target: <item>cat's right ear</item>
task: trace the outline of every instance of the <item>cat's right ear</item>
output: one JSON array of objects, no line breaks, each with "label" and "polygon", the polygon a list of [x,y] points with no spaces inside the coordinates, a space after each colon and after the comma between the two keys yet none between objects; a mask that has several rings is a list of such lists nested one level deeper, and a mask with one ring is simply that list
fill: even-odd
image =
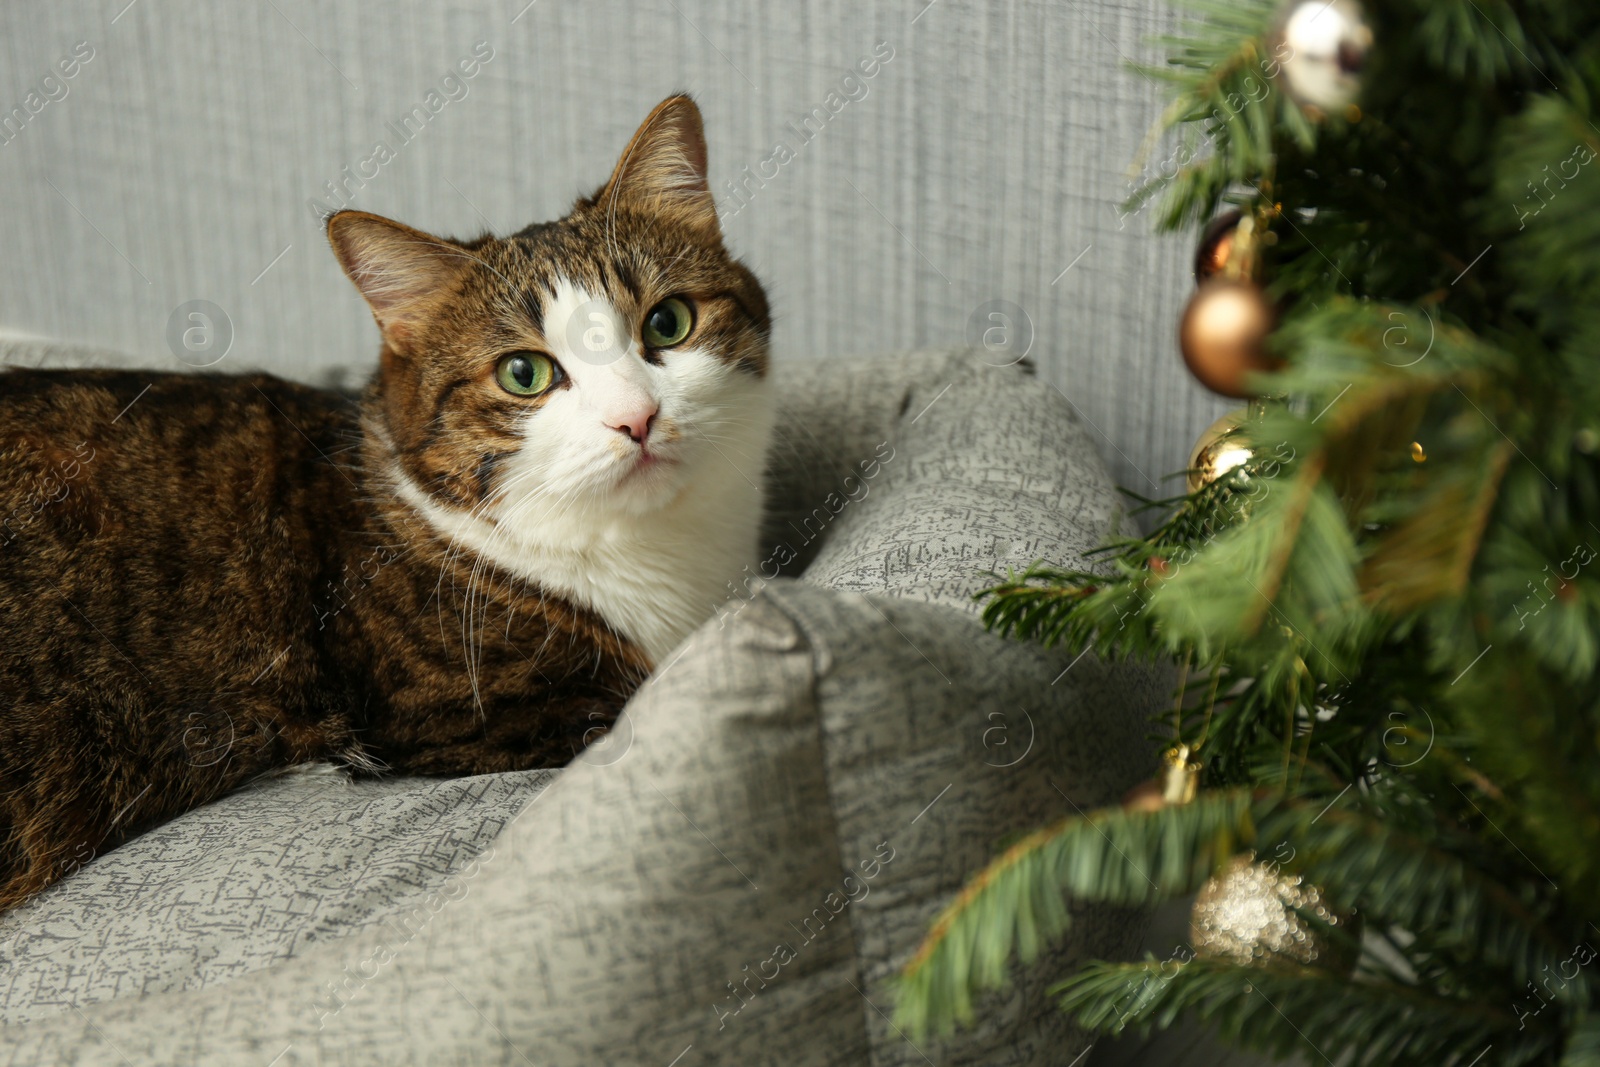
[{"label": "cat's right ear", "polygon": [[345,210],[331,215],[326,228],[335,256],[368,303],[387,341],[403,350],[419,322],[452,289],[451,283],[461,274],[462,250],[452,243],[371,213]]}]

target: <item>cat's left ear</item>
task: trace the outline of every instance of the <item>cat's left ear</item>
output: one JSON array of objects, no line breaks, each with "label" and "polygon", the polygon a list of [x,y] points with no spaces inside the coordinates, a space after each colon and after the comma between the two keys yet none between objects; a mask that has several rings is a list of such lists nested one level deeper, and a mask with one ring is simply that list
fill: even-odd
[{"label": "cat's left ear", "polygon": [[603,208],[621,204],[648,214],[666,215],[694,227],[720,234],[715,206],[707,180],[707,152],[700,110],[688,95],[675,95],[661,102],[638,129],[595,202]]},{"label": "cat's left ear", "polygon": [[462,250],[452,243],[368,212],[345,210],[330,216],[327,226],[329,240],[340,263],[368,303],[386,340],[394,347],[404,351],[417,325],[451,292],[462,271]]}]

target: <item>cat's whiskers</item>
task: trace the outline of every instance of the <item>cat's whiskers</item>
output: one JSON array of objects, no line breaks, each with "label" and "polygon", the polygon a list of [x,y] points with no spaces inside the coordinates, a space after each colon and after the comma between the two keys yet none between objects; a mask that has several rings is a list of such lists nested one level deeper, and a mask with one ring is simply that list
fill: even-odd
[{"label": "cat's whiskers", "polygon": [[[475,559],[469,573],[464,607],[458,621],[461,627],[465,665],[478,713],[483,714],[479,673],[485,626],[478,625],[474,612],[475,591],[481,574],[489,563],[492,552],[474,550]],[[489,509],[502,502],[524,481],[537,481],[543,472],[535,468],[517,472],[493,493],[488,493],[466,513],[468,520],[486,519]],[[521,506],[515,506],[506,518],[489,518],[488,546],[508,538],[508,529],[515,529],[516,525],[505,520],[519,517],[519,511],[543,502],[537,494],[526,494]],[[459,542],[466,528],[464,524],[461,530],[450,538],[438,583],[442,585],[445,572],[467,547]],[[582,487],[580,483],[571,487],[555,502],[564,506],[575,500]],[[483,610],[487,621],[488,602],[485,598]],[[607,628],[616,631],[607,622]]]},{"label": "cat's whiskers", "polygon": [[[452,576],[451,590],[456,591],[453,579],[453,566],[470,547],[460,540],[467,527],[463,527],[446,541],[434,590],[436,613],[443,639],[445,601],[442,592],[447,574]],[[470,647],[465,614],[457,618],[462,627],[464,658],[475,703],[481,712],[481,692],[479,688],[477,674],[469,652]],[[478,518],[478,513],[492,506],[495,499],[491,493],[467,512],[469,520]],[[472,581],[469,575],[467,602],[464,611],[469,614],[471,610]],[[398,464],[398,457],[394,455],[392,444],[385,439],[391,464]],[[426,523],[426,516],[419,516],[420,520]],[[477,557],[474,564],[481,563],[481,557]],[[404,476],[395,473],[397,479]]]},{"label": "cat's whiskers", "polygon": [[[481,665],[483,646],[483,632],[487,621],[488,605],[487,596],[483,602],[484,622],[479,622],[474,607],[474,592],[487,561],[484,554],[479,553],[469,573],[466,603],[463,618],[463,648],[467,663],[469,682],[472,688],[474,704],[482,721],[486,721],[486,716],[482,703],[479,682],[479,669]],[[472,638],[473,633],[478,635],[475,648]]]},{"label": "cat's whiskers", "polygon": [[[486,625],[476,627],[479,635],[479,655],[475,657],[469,656],[467,667],[474,694],[478,693],[478,673],[481,662],[482,637],[486,629]],[[480,551],[478,555],[469,582],[467,613],[472,613],[472,584],[477,578],[480,568],[490,566],[491,551]],[[504,540],[507,536],[506,529],[515,529],[515,524],[508,521],[501,521],[492,526],[489,535],[490,546],[497,540]],[[545,591],[530,577],[508,573],[507,578],[537,589],[539,598],[544,599]],[[541,502],[533,496],[514,508],[506,520],[515,519],[519,510]],[[609,620],[601,619],[605,628],[614,635],[626,639]],[[484,610],[485,625],[487,621],[488,605],[485,601]],[[551,634],[547,632],[545,644],[548,645]],[[483,709],[480,702],[477,709],[483,715]],[[464,643],[467,641],[464,628]]]}]

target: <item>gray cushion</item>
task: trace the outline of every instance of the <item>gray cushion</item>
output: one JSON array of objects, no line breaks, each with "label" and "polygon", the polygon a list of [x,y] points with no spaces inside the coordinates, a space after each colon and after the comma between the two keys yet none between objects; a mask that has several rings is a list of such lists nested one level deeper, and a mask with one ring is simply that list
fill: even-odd
[{"label": "gray cushion", "polygon": [[[930,920],[1006,835],[1112,798],[1147,768],[1146,719],[1162,700],[1162,677],[1150,671],[1072,658],[987,634],[970,615],[987,571],[1041,557],[1065,564],[1106,533],[1116,505],[1090,444],[1060,396],[954,352],[779,367],[784,404],[768,529],[790,573],[812,558],[803,582],[758,580],[696,633],[635,697],[613,737],[560,774],[349,784],[300,773],[265,783],[123,846],[0,923],[0,936],[23,934],[0,981],[4,1017],[39,1021],[0,1031],[0,1062],[96,1062],[349,1063],[747,1063],[1043,1063],[1068,1061],[1085,1043],[1050,1006],[1040,985],[1077,955],[1115,953],[1135,931],[1127,916],[1084,913],[1062,953],[989,1002],[980,1028],[917,1051],[890,1028],[888,980],[913,951]],[[369,816],[354,833],[332,811],[371,789]],[[54,930],[65,938],[42,955],[37,934]],[[387,844],[376,825],[408,819]]]},{"label": "gray cushion", "polygon": [[500,831],[559,772],[542,770],[437,781],[406,779],[354,782],[327,764],[265,781],[185,815],[88,864],[27,907],[0,917],[0,1022],[12,1023],[115,997],[195,989],[259,969],[322,941],[381,924],[404,927],[424,919],[437,904],[439,888],[494,840]]},{"label": "gray cushion", "polygon": [[[878,591],[946,604],[975,614],[980,608],[971,595],[992,583],[989,575],[1038,560],[1083,566],[1082,554],[1096,547],[1121,519],[1117,496],[1089,437],[1063,395],[1028,381],[1023,368],[990,366],[974,352],[958,351],[922,355],[905,361],[905,388],[891,435],[896,459],[883,465],[870,505],[844,507],[804,579],[835,588]],[[820,502],[824,493],[803,498]]]}]

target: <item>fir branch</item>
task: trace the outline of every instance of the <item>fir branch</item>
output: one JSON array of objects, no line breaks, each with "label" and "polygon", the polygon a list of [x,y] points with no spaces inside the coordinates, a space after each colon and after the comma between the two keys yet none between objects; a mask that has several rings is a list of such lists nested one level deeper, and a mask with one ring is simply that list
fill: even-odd
[{"label": "fir branch", "polygon": [[934,1029],[947,1033],[955,1021],[971,1022],[973,992],[1003,985],[1013,952],[1026,964],[1070,923],[1066,895],[1124,905],[1144,904],[1193,889],[1210,873],[1218,856],[1231,854],[1234,841],[1250,832],[1248,792],[1234,791],[1207,796],[1161,813],[1162,818],[1112,808],[1070,818],[1017,842],[976,877],[938,918],[897,984],[897,1024],[916,1036]]},{"label": "fir branch", "polygon": [[[1249,423],[1250,461],[1195,493],[1165,503],[1150,535],[1109,542],[1092,563],[1009,574],[985,595],[984,620],[1008,635],[1113,656],[1181,656],[1216,694],[1201,714],[1180,698],[1180,732],[1203,730],[1206,783],[1246,786],[1139,819],[1102,812],[1052,828],[962,896],[904,979],[902,1011],[918,1026],[940,1028],[970,1013],[972,993],[1002,981],[1012,958],[1028,958],[1070,921],[1065,899],[1132,901],[1194,883],[1201,859],[1262,841],[1331,899],[1358,906],[1386,961],[1367,960],[1356,977],[1196,963],[1130,997],[1124,982],[1148,970],[1098,964],[1061,987],[1074,1009],[1101,1023],[1164,1026],[1186,1012],[1211,1016],[1240,1042],[1304,1052],[1303,1034],[1342,1062],[1468,1065],[1493,1041],[1490,1063],[1600,1063],[1600,982],[1572,966],[1578,941],[1600,933],[1600,658],[1600,568],[1585,570],[1600,542],[1600,214],[1600,9],[1554,0],[1405,0],[1366,7],[1376,35],[1359,112],[1312,122],[1270,76],[1274,0],[1203,0],[1160,73],[1175,93],[1160,123],[1178,152],[1128,202],[1162,201],[1159,225],[1172,229],[1236,202],[1268,228],[1255,254],[1281,319],[1270,343],[1282,369],[1258,378],[1267,413]],[[1134,885],[1123,858],[1183,876]],[[1210,807],[1219,795],[1240,802],[1237,823]],[[1418,747],[1391,763],[1398,739]]]},{"label": "fir branch", "polygon": [[[1223,1035],[1244,1046],[1281,1057],[1301,1053],[1316,1061],[1413,1067],[1420,1063],[1451,1063],[1456,1050],[1489,1045],[1517,1021],[1504,1010],[1484,1010],[1470,1001],[1448,999],[1391,982],[1352,982],[1330,971],[1278,961],[1266,966],[1241,966],[1207,958],[1178,963],[1093,963],[1054,989],[1063,1007],[1088,1028],[1116,1034],[1130,1027],[1165,1026],[1184,1013],[1215,1022]],[[1553,1034],[1544,1033],[1543,1044],[1554,1045]]]},{"label": "fir branch", "polygon": [[[973,993],[1003,985],[1013,952],[1024,965],[1070,925],[1066,897],[1123,905],[1146,904],[1193,890],[1223,860],[1241,848],[1278,841],[1274,853],[1289,849],[1283,868],[1303,875],[1342,907],[1355,907],[1372,922],[1428,932],[1428,949],[1477,960],[1480,967],[1503,969],[1506,1002],[1573,953],[1573,941],[1547,928],[1550,901],[1530,905],[1450,852],[1399,831],[1359,810],[1338,811],[1329,803],[1251,795],[1236,789],[1152,813],[1103,810],[1065,820],[1014,845],[972,881],[938,919],[897,985],[898,1023],[916,1035],[971,1020]],[[1582,1005],[1594,995],[1595,986],[1580,970],[1559,992],[1563,1004]]]},{"label": "fir branch", "polygon": [[[1342,906],[1356,909],[1370,920],[1428,933],[1430,945],[1478,961],[1480,966],[1506,968],[1512,992],[1570,955],[1582,934],[1574,928],[1559,933],[1549,925],[1556,903],[1547,896],[1523,899],[1461,857],[1480,851],[1468,835],[1443,835],[1430,843],[1358,809],[1340,810],[1317,797],[1287,801],[1258,809],[1259,840],[1288,842],[1294,854],[1283,862],[1284,869],[1301,874]],[[1596,993],[1596,984],[1580,971],[1562,995],[1572,1003],[1584,1003]]]},{"label": "fir branch", "polygon": [[1560,1067],[1600,1067],[1600,1016],[1589,1016],[1578,1021],[1569,1035],[1560,1062]]},{"label": "fir branch", "polygon": [[1477,551],[1502,478],[1515,450],[1511,442],[1500,442],[1480,464],[1467,469],[1466,478],[1449,479],[1425,497],[1405,521],[1388,532],[1366,553],[1359,579],[1365,601],[1375,609],[1398,617],[1465,592]]}]

